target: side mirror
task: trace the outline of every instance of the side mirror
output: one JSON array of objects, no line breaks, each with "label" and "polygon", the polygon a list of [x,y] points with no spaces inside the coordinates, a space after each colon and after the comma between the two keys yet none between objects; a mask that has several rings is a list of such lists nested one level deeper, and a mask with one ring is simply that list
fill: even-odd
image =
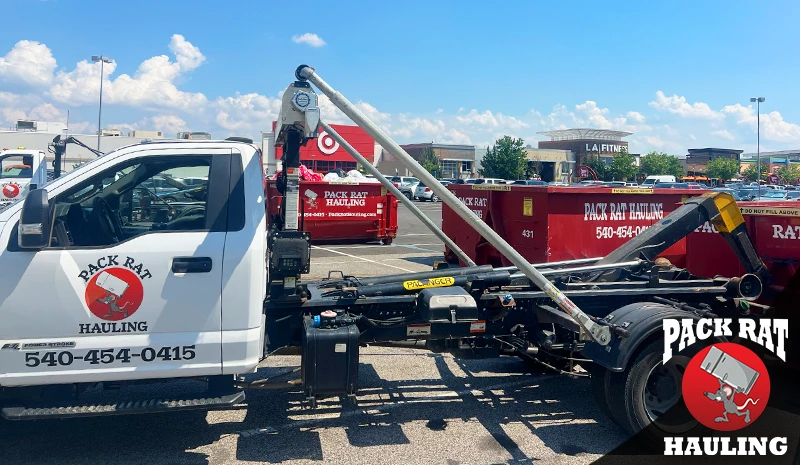
[{"label": "side mirror", "polygon": [[18,229],[18,244],[21,249],[40,249],[49,245],[50,233],[50,209],[47,190],[41,189],[35,189],[30,191],[25,199],[21,213]]}]

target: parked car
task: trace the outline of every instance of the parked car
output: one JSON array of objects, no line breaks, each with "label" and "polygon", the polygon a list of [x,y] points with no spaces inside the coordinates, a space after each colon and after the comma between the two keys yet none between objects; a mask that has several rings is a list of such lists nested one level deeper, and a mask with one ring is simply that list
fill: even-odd
[{"label": "parked car", "polygon": [[786,196],[787,200],[800,200],[800,191],[796,190],[790,190],[792,191],[787,191]]},{"label": "parked car", "polygon": [[778,190],[765,190],[762,185],[762,191],[761,196],[754,199],[757,201],[767,201],[765,202],[774,201],[781,201],[788,200],[786,191]]},{"label": "parked car", "polygon": [[511,184],[516,185],[538,186],[547,186],[548,184],[547,182],[539,180],[519,180],[511,182]]},{"label": "parked car", "polygon": [[715,188],[711,190],[718,192],[724,192],[729,194],[733,196],[735,201],[738,202],[745,201],[749,201],[753,199],[753,196],[750,195],[742,190],[727,188],[721,187],[723,188]]},{"label": "parked car", "polygon": [[411,183],[404,183],[399,185],[398,190],[409,199],[413,200],[416,198],[414,194],[416,188],[420,181],[418,181]]},{"label": "parked car", "polygon": [[[414,192],[414,198],[418,199],[422,201],[431,201],[436,202],[440,201],[437,195],[428,187],[422,182],[419,182],[416,186]],[[443,180],[439,182],[445,186],[452,183],[448,181]]]},{"label": "parked car", "polygon": [[475,184],[506,184],[507,181],[503,179],[495,178],[479,178],[475,180]]},{"label": "parked car", "polygon": [[706,189],[706,186],[703,185],[698,183],[689,183],[686,188],[691,189],[697,189],[699,190]]},{"label": "parked car", "polygon": [[605,182],[602,184],[603,186],[614,187],[625,187],[627,184],[623,181],[608,181],[610,182]]},{"label": "parked car", "polygon": [[552,182],[548,183],[548,185],[553,186],[557,186],[564,187],[569,186],[569,184],[565,182],[557,181]]},{"label": "parked car", "polygon": [[665,182],[661,183],[657,183],[652,187],[657,188],[668,188],[683,189],[687,189],[688,187],[688,183],[672,182]]}]

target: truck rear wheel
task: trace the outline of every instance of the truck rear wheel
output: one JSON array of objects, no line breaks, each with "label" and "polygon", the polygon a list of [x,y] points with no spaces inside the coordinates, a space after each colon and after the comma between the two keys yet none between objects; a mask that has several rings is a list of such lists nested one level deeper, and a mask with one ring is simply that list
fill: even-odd
[{"label": "truck rear wheel", "polygon": [[675,436],[685,434],[699,425],[682,402],[682,381],[683,373],[691,358],[690,354],[676,354],[666,365],[662,365],[663,349],[663,340],[657,339],[640,349],[623,372],[616,373],[606,370],[605,376],[600,376],[596,388],[603,388],[603,394],[595,394],[606,401],[613,420],[633,436],[644,431],[642,439],[652,447],[663,447],[663,436]]}]

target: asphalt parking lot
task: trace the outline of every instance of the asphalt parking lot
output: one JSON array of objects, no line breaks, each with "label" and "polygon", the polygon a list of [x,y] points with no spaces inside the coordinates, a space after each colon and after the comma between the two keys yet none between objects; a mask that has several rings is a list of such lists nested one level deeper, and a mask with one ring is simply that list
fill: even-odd
[{"label": "asphalt parking lot", "polygon": [[[433,354],[420,349],[361,348],[360,391],[355,399],[335,397],[321,400],[316,411],[310,409],[299,389],[248,391],[246,404],[219,411],[14,423],[0,420],[0,464],[249,464],[253,463],[410,464],[590,463],[626,439],[624,433],[604,417],[592,400],[587,378],[573,379],[542,373],[515,357],[485,360],[458,360],[446,354]],[[400,206],[400,235],[392,245],[362,244],[313,246],[312,276],[321,277],[334,270],[364,276],[427,270],[442,257],[443,246],[408,210]],[[280,376],[290,379],[292,369],[299,367],[299,356],[276,356],[268,358],[252,378]],[[438,224],[441,220],[441,204],[417,203]],[[171,395],[165,387],[141,388],[144,395]]]}]

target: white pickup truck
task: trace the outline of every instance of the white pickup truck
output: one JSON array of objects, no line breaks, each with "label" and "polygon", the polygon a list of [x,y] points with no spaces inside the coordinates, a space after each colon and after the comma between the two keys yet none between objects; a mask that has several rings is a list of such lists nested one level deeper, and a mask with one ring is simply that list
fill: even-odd
[{"label": "white pickup truck", "polygon": [[[261,359],[264,345],[263,303],[267,289],[265,259],[267,253],[264,184],[260,150],[248,143],[223,141],[148,142],[119,149],[94,160],[34,191],[25,202],[18,202],[0,212],[0,268],[7,270],[0,284],[0,398],[13,387],[89,385],[96,382],[200,376],[211,377],[252,372]],[[156,176],[205,178],[184,201],[166,203],[147,190]]]},{"label": "white pickup truck", "polygon": [[0,208],[25,197],[30,189],[30,185],[37,186],[44,185],[47,181],[47,170],[44,151],[28,150],[22,148],[14,150],[0,150]]}]

